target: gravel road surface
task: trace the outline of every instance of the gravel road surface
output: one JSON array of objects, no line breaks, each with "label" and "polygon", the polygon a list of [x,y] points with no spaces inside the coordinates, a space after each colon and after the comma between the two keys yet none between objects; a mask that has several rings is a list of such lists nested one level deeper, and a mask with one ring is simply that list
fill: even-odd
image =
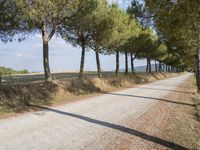
[{"label": "gravel road surface", "polygon": [[59,107],[43,108],[45,110],[25,114],[15,117],[0,120],[0,150],[82,150],[80,149],[87,150],[124,149],[134,149],[139,146],[141,150],[144,149],[140,143],[130,144],[135,142],[130,140],[145,140],[157,144],[162,145],[168,148],[175,146],[181,149],[185,149],[183,147],[145,133],[136,129],[135,126],[142,126],[137,124],[138,119],[160,101],[168,103],[171,102],[162,98],[174,90],[193,74],[187,73],[186,74],[173,78],[142,85],[137,87],[116,92],[106,94],[67,104]]}]

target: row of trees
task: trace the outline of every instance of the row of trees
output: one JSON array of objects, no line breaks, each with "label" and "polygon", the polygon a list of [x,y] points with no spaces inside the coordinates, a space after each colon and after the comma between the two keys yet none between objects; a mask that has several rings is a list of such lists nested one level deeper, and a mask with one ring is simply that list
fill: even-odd
[{"label": "row of trees", "polygon": [[195,70],[196,79],[199,93],[200,91],[200,1],[196,0],[175,0],[171,1],[167,0],[146,0],[146,7],[151,15],[154,21],[155,28],[156,28],[163,42],[167,43],[168,49],[174,53],[178,57],[180,61],[184,66],[190,70]]},{"label": "row of trees", "polygon": [[[152,30],[150,23],[154,22],[146,16],[152,13],[144,4],[141,4],[137,1],[133,1],[131,6],[128,8],[127,12],[122,10],[115,4],[109,4],[107,0],[47,0],[29,0],[31,1],[23,0],[0,0],[0,39],[3,41],[11,40],[16,33],[20,36],[19,40],[25,40],[27,34],[41,34],[43,45],[43,62],[46,82],[51,82],[52,80],[49,63],[49,42],[53,36],[58,35],[68,42],[72,43],[75,46],[80,46],[82,49],[80,71],[80,78],[83,77],[84,70],[85,54],[86,50],[91,50],[95,51],[98,75],[101,78],[101,71],[100,54],[108,54],[106,55],[115,54],[116,56],[116,75],[119,75],[119,57],[120,53],[125,54],[126,67],[125,74],[128,74],[128,58],[130,55],[131,61],[132,71],[134,74],[134,62],[135,58],[144,59],[142,58],[147,58],[147,72],[151,73],[151,63],[154,59],[156,71],[161,71],[163,67],[167,71],[178,71],[185,68],[185,64],[177,53],[174,53],[170,48],[171,42],[166,42]],[[152,11],[154,6],[149,3],[152,7]]]}]

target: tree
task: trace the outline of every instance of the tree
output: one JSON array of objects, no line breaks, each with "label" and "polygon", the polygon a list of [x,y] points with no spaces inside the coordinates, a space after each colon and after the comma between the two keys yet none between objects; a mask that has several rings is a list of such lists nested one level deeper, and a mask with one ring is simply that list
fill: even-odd
[{"label": "tree", "polygon": [[132,0],[131,4],[127,9],[127,13],[131,15],[132,17],[136,18],[139,23],[140,21],[141,26],[145,29],[147,29],[151,27],[152,27],[154,22],[153,21],[150,13],[146,6],[145,1],[143,0]]},{"label": "tree", "polygon": [[[131,35],[131,37],[129,37],[129,38],[123,45],[121,49],[125,51],[130,54],[131,60],[131,65],[132,73],[135,73],[134,64],[134,60],[137,58],[138,54],[138,43],[136,43],[140,40],[139,37],[141,30],[139,24],[134,28],[134,29]],[[125,73],[127,74],[128,70],[127,57],[126,55],[126,67],[125,71],[126,69]]]},{"label": "tree", "polygon": [[168,54],[168,49],[165,43],[161,42],[158,44],[157,51],[157,53],[155,55],[155,59],[159,62],[159,66],[156,65],[156,67],[157,69],[155,70],[161,72],[162,70],[162,62],[164,62],[169,55]]},{"label": "tree", "polygon": [[108,6],[108,4],[106,0],[99,0],[96,2],[98,2],[96,10],[91,14],[90,28],[90,39],[88,42],[88,46],[95,52],[97,68],[98,76],[100,77],[102,76],[101,71],[101,67],[99,54],[104,52],[108,46],[109,42],[108,41],[110,37],[112,26],[113,25],[112,21],[110,17],[110,10]]},{"label": "tree", "polygon": [[59,29],[60,35],[61,33],[62,38],[68,42],[72,43],[73,46],[80,46],[82,50],[81,55],[81,60],[80,67],[79,78],[81,79],[83,78],[85,59],[85,53],[87,48],[88,50],[88,43],[90,39],[91,21],[92,17],[91,13],[96,10],[97,5],[96,1],[89,0],[85,5],[87,5],[85,10],[78,14],[73,18],[69,20],[65,20],[62,24],[62,25]]},{"label": "tree", "polygon": [[151,29],[147,29],[145,30],[143,29],[140,33],[138,37],[137,38],[133,38],[132,41],[133,48],[135,49],[135,56],[137,56],[137,58],[147,58],[147,67],[146,72],[151,73],[151,59],[154,59],[155,56],[154,56],[157,51],[157,36],[154,34],[153,33]]},{"label": "tree", "polygon": [[0,0],[0,40],[4,42],[11,41],[16,32],[17,27],[19,26],[19,22],[17,16],[17,12],[18,14],[17,8],[13,0]]},{"label": "tree", "polygon": [[69,20],[79,13],[81,13],[81,11],[84,7],[84,5],[85,1],[77,0],[70,1],[68,0],[37,0],[31,1],[23,0],[19,0],[15,2],[21,13],[20,20],[21,18],[20,25],[24,32],[29,33],[41,33],[42,35],[43,49],[43,63],[45,75],[46,82],[51,82],[52,80],[49,63],[49,42],[56,33],[58,33],[58,29],[64,20]]},{"label": "tree", "polygon": [[131,17],[124,11],[120,9],[119,8],[117,5],[113,4],[112,6],[111,13],[111,17],[110,17],[113,21],[113,25],[111,35],[110,33],[108,52],[111,53],[116,53],[116,75],[118,75],[119,71],[119,56],[120,52],[125,53],[125,65],[126,75],[128,72],[128,52],[124,45],[126,44],[128,40],[132,35],[132,37],[137,36],[137,35],[139,31],[140,30],[139,25],[135,19]]},{"label": "tree", "polygon": [[[17,8],[13,0],[0,0],[0,41],[6,42],[11,41],[12,41],[13,37],[17,32],[16,33],[18,26],[19,28],[19,22],[17,16],[17,12],[18,14]],[[2,73],[0,71],[0,84],[2,81],[2,76],[1,78]]]},{"label": "tree", "polygon": [[188,55],[189,57],[193,56],[193,60],[189,61],[191,62],[186,61],[186,62],[191,64],[196,61],[196,68],[195,66],[197,80],[198,90],[200,93],[200,70],[199,66],[200,62],[200,25],[199,14],[200,12],[199,1],[194,0],[188,1],[185,0],[181,1],[170,1],[166,0],[160,1],[147,0],[146,3],[151,14],[154,14],[153,17],[156,27],[163,35],[166,41],[169,41],[173,43],[173,47],[174,47],[181,58],[185,58],[182,54]]}]

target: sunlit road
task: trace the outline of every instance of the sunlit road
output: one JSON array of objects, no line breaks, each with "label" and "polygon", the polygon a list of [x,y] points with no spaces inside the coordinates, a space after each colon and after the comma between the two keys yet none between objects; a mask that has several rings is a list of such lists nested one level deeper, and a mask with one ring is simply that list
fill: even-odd
[{"label": "sunlit road", "polygon": [[[136,120],[142,115],[153,107],[157,102],[162,101],[166,103],[170,103],[170,101],[165,100],[162,98],[174,90],[193,74],[188,73],[177,77],[143,85],[133,88],[111,93],[99,96],[53,108],[43,108],[43,111],[29,113],[12,118],[0,120],[0,150],[67,150],[92,149],[90,150],[118,149],[118,145],[122,144],[121,140],[126,139],[127,136],[132,136],[138,139],[145,140],[168,147],[173,145],[174,143],[160,139],[137,130],[133,128],[137,124]],[[127,149],[134,149],[134,145],[130,145]]]}]

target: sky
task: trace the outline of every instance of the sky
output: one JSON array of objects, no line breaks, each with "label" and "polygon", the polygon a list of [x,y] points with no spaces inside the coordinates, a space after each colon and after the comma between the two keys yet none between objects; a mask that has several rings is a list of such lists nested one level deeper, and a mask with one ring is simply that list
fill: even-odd
[{"label": "sky", "polygon": [[[0,42],[0,66],[9,67],[18,70],[26,69],[32,72],[43,72],[42,49],[42,39],[40,33],[35,35],[31,35],[24,41],[20,42],[16,41],[7,43]],[[52,72],[71,71],[79,71],[81,52],[81,47],[74,47],[68,43],[67,43],[59,37],[54,36],[52,40],[51,40],[49,44],[50,52],[50,67]],[[107,71],[111,71],[115,70],[115,55],[105,56],[107,55],[100,55],[102,70]],[[85,70],[96,70],[96,65],[95,54],[92,50],[88,50],[86,54]],[[118,2],[119,5],[124,9],[130,4],[130,0],[114,0],[114,2]],[[147,62],[143,60],[135,60],[135,66],[144,66]],[[120,67],[122,70],[125,66],[124,61],[124,57],[122,54],[120,57]]]}]

